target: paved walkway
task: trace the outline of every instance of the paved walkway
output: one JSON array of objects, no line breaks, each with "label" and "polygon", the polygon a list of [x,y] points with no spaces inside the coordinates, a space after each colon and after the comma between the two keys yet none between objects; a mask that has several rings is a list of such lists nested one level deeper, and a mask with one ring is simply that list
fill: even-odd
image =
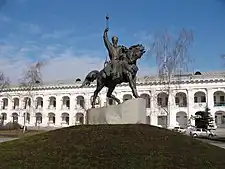
[{"label": "paved walkway", "polygon": [[0,143],[13,140],[18,139],[16,138],[0,138]]},{"label": "paved walkway", "polygon": [[218,128],[213,132],[220,137],[225,137],[225,128]]},{"label": "paved walkway", "polygon": [[199,139],[198,137],[198,140],[209,143],[210,144],[220,147],[224,149],[225,149],[225,143],[224,142],[214,141],[206,139]]}]

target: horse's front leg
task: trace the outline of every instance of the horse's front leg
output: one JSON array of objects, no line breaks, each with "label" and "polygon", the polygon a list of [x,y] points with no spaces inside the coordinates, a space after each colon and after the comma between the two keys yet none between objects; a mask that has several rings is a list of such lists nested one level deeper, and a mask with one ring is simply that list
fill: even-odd
[{"label": "horse's front leg", "polygon": [[132,91],[133,96],[136,98],[138,98],[139,97],[137,91],[136,86],[136,82],[135,78],[133,79],[131,74],[129,72],[128,74],[128,78],[129,82],[128,82],[130,87]]},{"label": "horse's front leg", "polygon": [[112,95],[113,90],[114,92],[115,86],[110,86],[108,89],[107,93],[107,97],[112,99],[118,103],[118,104],[122,103],[120,101],[116,96]]},{"label": "horse's front leg", "polygon": [[91,102],[92,108],[95,108],[96,98],[97,100],[98,94],[102,89],[104,86],[103,82],[97,82],[97,86],[95,91],[94,92],[92,103]]}]

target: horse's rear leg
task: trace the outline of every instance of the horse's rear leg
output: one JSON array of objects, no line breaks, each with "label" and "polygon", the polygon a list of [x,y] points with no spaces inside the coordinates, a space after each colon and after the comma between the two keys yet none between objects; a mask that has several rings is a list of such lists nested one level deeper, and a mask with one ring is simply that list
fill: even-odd
[{"label": "horse's rear leg", "polygon": [[136,98],[138,98],[139,97],[137,92],[136,85],[136,80],[132,78],[131,74],[129,73],[128,72],[129,84],[129,85],[132,91],[133,96]]},{"label": "horse's rear leg", "polygon": [[118,103],[119,105],[121,103],[119,99],[113,95],[112,94],[112,93],[114,90],[116,86],[112,87],[109,87],[107,93],[107,97],[112,99]]},{"label": "horse's rear leg", "polygon": [[91,102],[92,108],[95,108],[96,99],[98,95],[98,94],[102,89],[104,86],[105,85],[101,82],[97,82],[97,86],[95,91],[94,92],[92,103]]}]

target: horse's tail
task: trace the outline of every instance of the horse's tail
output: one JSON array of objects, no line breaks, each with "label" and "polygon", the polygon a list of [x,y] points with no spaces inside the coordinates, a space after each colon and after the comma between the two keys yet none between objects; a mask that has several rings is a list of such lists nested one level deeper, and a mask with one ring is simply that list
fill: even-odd
[{"label": "horse's tail", "polygon": [[81,88],[85,86],[89,86],[91,83],[92,82],[97,79],[100,73],[98,70],[92,70],[94,71],[89,72],[85,78],[85,79],[80,87],[81,87]]}]

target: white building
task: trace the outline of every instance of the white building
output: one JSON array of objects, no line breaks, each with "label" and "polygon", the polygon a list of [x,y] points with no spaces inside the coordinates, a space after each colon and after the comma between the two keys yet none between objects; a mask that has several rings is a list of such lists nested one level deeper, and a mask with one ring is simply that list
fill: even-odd
[{"label": "white building", "polygon": [[[152,125],[158,125],[172,127],[179,125],[185,127],[190,124],[194,124],[193,116],[199,111],[204,111],[207,104],[213,117],[215,117],[215,122],[219,128],[225,126],[225,72],[206,72],[199,75],[190,74],[179,76],[179,79],[175,78],[170,86],[171,92],[167,92],[168,86],[155,77],[149,77],[139,78],[137,81],[137,86],[139,95],[145,98],[147,102],[146,106],[147,114],[146,113],[147,122]],[[24,114],[26,114],[26,122],[27,126],[49,126],[62,127],[87,123],[86,122],[86,110],[91,107],[91,98],[95,89],[95,84],[89,87],[83,88],[79,88],[81,82],[75,82],[72,84],[66,84],[60,83],[44,85],[34,88],[31,92],[27,89],[19,87],[10,88],[7,92],[1,93],[0,101],[1,99],[0,113],[4,119],[4,123],[11,121],[17,121],[21,124],[24,124],[25,117]],[[131,91],[127,84],[122,84],[117,87],[114,93],[119,99],[124,101],[132,98]],[[98,101],[95,107],[106,106],[114,103],[106,98],[106,88],[104,88],[99,95]]]}]

